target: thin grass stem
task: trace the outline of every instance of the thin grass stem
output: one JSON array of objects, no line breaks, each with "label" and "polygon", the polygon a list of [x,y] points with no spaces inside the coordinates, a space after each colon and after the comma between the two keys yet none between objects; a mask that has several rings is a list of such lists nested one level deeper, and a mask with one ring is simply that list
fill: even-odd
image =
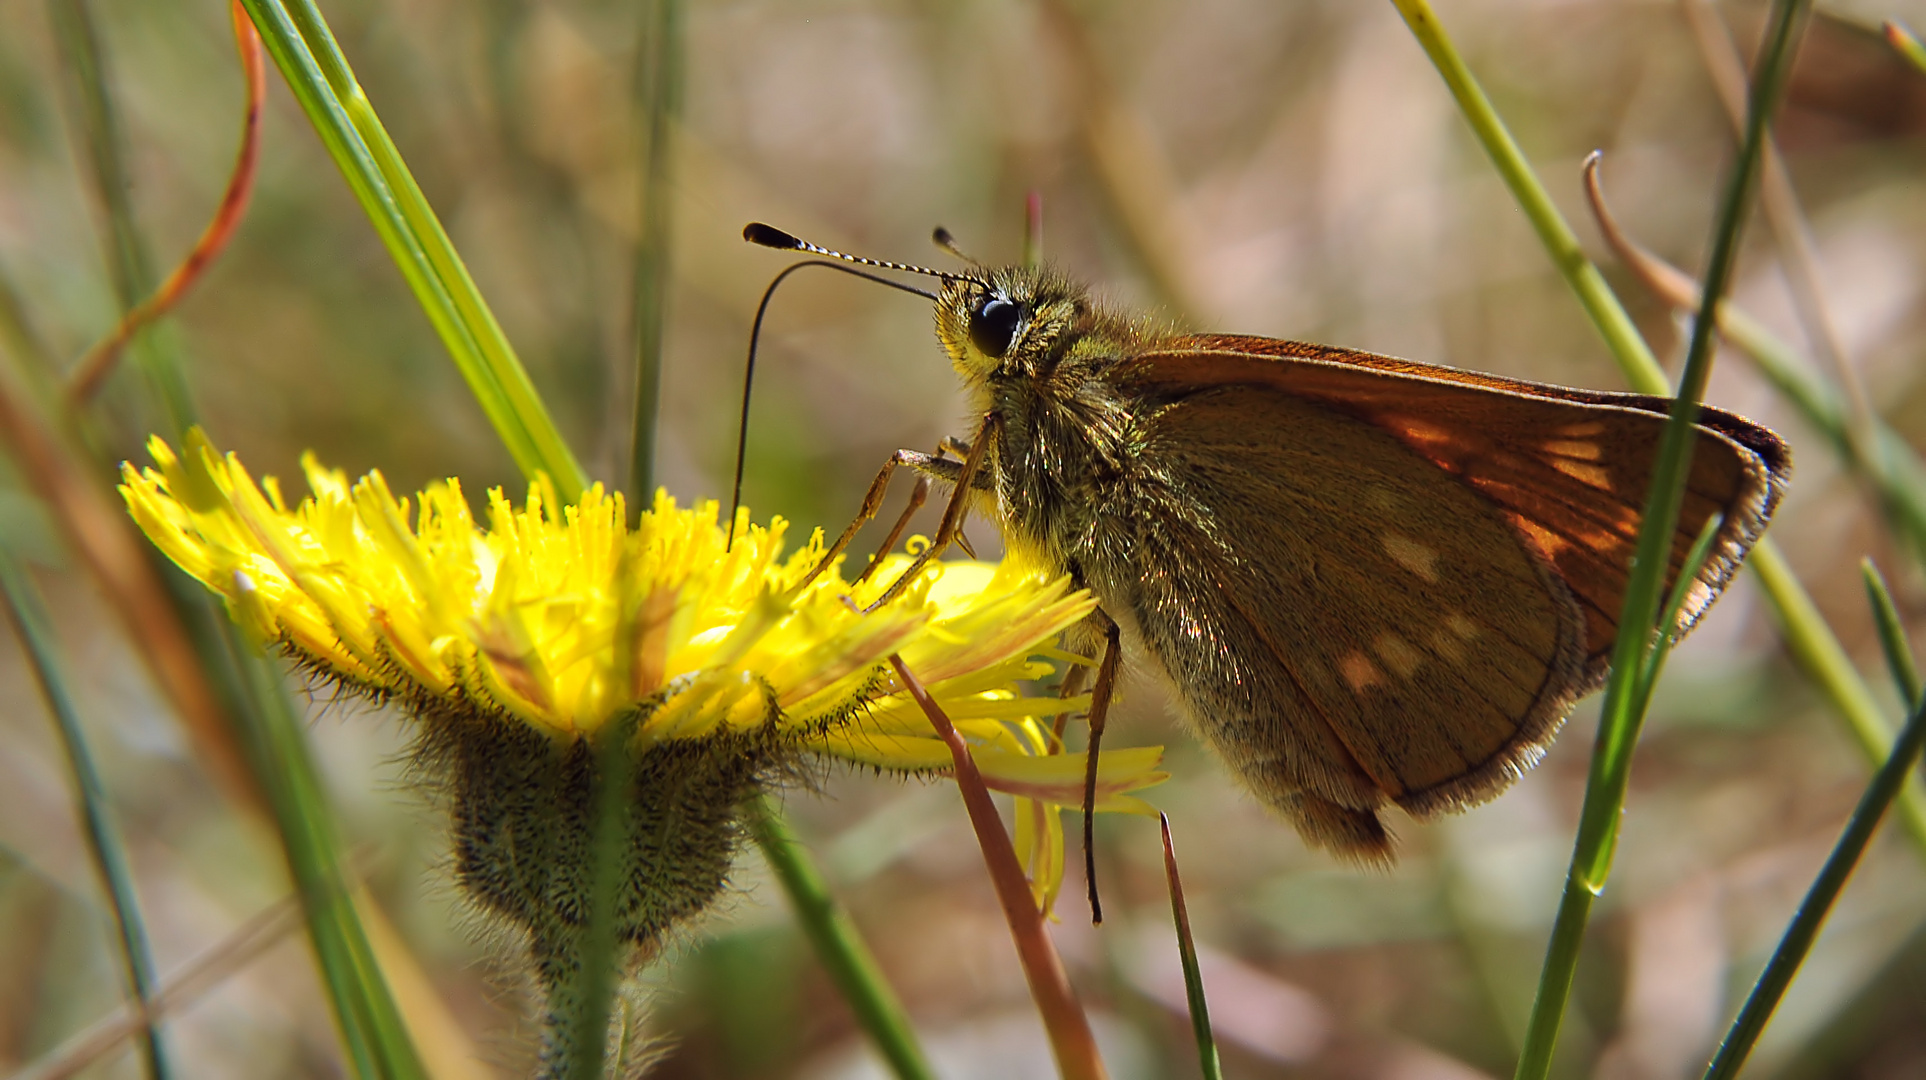
[{"label": "thin grass stem", "polygon": [[1580,243],[1446,32],[1426,0],[1392,0],[1450,90],[1463,115],[1557,267],[1588,314],[1634,388],[1643,394],[1668,395],[1672,392],[1663,369],[1599,270],[1585,255]]},{"label": "thin grass stem", "polygon": [[[109,237],[109,276],[123,316],[132,312],[155,289],[154,265],[131,202],[132,183],[125,164],[125,149],[106,56],[88,0],[48,0],[48,10],[68,82],[81,143],[87,150],[88,177],[105,216]],[[193,422],[194,409],[177,342],[170,334],[150,332],[140,336],[133,351],[161,416],[161,428],[177,440]]]},{"label": "thin grass stem", "polygon": [[[1675,407],[1663,439],[1618,626],[1625,628],[1617,640],[1569,876],[1554,927],[1516,1076],[1539,1079],[1548,1074],[1591,907],[1609,875],[1631,758],[1642,716],[1633,709],[1641,697],[1635,685],[1652,642],[1643,628],[1654,625],[1664,568],[1690,458],[1697,408],[1710,370],[1711,319],[1696,325]],[[1549,251],[1633,379],[1661,392],[1665,381],[1654,357],[1538,181],[1489,102],[1424,0],[1393,0],[1450,87],[1467,117]],[[1798,0],[1781,0],[1776,5],[1753,92],[1744,144],[1721,198],[1706,285],[1707,307],[1715,306],[1730,277],[1745,209],[1749,206],[1766,119],[1782,85],[1803,4]]]},{"label": "thin grass stem", "polygon": [[[1552,952],[1561,963],[1546,963],[1517,1073],[1522,1079],[1546,1076],[1573,981],[1578,948],[1593,899],[1603,891],[1612,866],[1632,757],[1643,718],[1638,680],[1652,643],[1645,628],[1653,626],[1669,550],[1690,467],[1698,405],[1709,377],[1716,334],[1712,319],[1696,320],[1677,397],[1664,436],[1638,539],[1600,719],[1595,749],[1559,918],[1554,922]],[[1779,101],[1806,5],[1804,0],[1775,0],[1750,97],[1745,136],[1719,202],[1700,310],[1715,310],[1731,279],[1745,220],[1757,182],[1758,165],[1770,117]]]},{"label": "thin grass stem", "polygon": [[685,49],[682,0],[649,0],[640,7],[635,90],[643,138],[640,201],[640,231],[635,245],[634,394],[628,485],[632,518],[650,503],[655,483],[654,451],[671,273],[675,124],[680,117],[683,94]]},{"label": "thin grass stem", "polygon": [[783,887],[799,923],[831,979],[897,1080],[934,1080],[935,1074],[925,1057],[906,1010],[858,932],[846,909],[837,901],[796,834],[766,794],[758,794],[745,805],[745,816],[753,838]]},{"label": "thin grass stem", "polygon": [[[47,705],[55,721],[72,775],[89,851],[107,889],[116,926],[123,974],[140,1015],[151,1018],[159,983],[123,837],[115,823],[111,804],[70,693],[45,602],[23,566],[0,544],[0,588]],[[136,1035],[149,1078],[164,1080],[172,1074],[160,1030],[150,1019]]]},{"label": "thin grass stem", "polygon": [[1919,676],[1903,631],[1896,619],[1886,620],[1896,607],[1876,572],[1868,565],[1868,585],[1882,630],[1889,636],[1894,678],[1913,690],[1911,715],[1888,757],[1869,782],[1826,862],[1805,895],[1780,942],[1739,1011],[1705,1073],[1704,1080],[1730,1080],[1737,1075],[1818,936],[1826,918],[1862,856],[1881,819],[1911,775],[1926,743],[1926,702],[1918,694]]},{"label": "thin grass stem", "polygon": [[[1576,237],[1424,0],[1394,0],[1414,34],[1440,71],[1472,129],[1605,342],[1632,388],[1644,394],[1669,395],[1670,387],[1663,370],[1612,290],[1578,245]],[[1779,619],[1788,647],[1863,747],[1876,747],[1881,756],[1892,735],[1870,690],[1769,536],[1756,543],[1749,561]],[[1926,852],[1926,801],[1914,787],[1903,804],[1909,831]]]},{"label": "thin grass stem", "polygon": [[549,476],[563,502],[572,504],[587,487],[587,479],[440,223],[358,83],[319,10],[308,0],[242,0],[283,76],[402,273],[486,415],[524,474]]},{"label": "thin grass stem", "polygon": [[68,380],[71,397],[82,402],[95,394],[111,372],[128,342],[145,326],[168,313],[204,275],[227,246],[243,217],[254,186],[259,157],[261,116],[265,100],[265,76],[260,39],[237,0],[232,0],[230,10],[246,87],[241,146],[225,190],[214,215],[184,259],[152,293],[128,309],[114,329],[79,360]]},{"label": "thin grass stem", "polygon": [[[424,1074],[341,882],[333,824],[318,778],[276,669],[237,640],[232,626],[209,611],[206,597],[197,591],[188,598],[175,593],[175,610],[184,617],[193,609],[208,617],[186,620],[206,631],[195,636],[200,666],[212,682],[226,684],[233,695],[234,730],[258,790],[270,805],[290,868],[307,905],[310,933],[350,1061],[357,1075],[405,1080]],[[132,309],[154,287],[150,259],[124,192],[127,186],[102,53],[84,0],[59,0],[51,5],[65,59],[74,72],[95,182],[106,205],[115,243],[111,268],[123,310]],[[195,408],[168,336],[143,333],[135,347],[168,430],[184,444],[195,421]]]},{"label": "thin grass stem", "polygon": [[298,897],[289,896],[251,917],[220,942],[174,971],[159,987],[145,1009],[123,1008],[77,1033],[43,1057],[10,1076],[7,1080],[67,1080],[109,1055],[125,1041],[138,1035],[159,1019],[194,1002],[283,940],[301,924]]},{"label": "thin grass stem", "polygon": [[1208,1005],[1167,814],[1159,814],[1167,888],[1170,896],[1176,938],[1185,985],[1187,1005],[1202,1077],[1206,1080],[1221,1080],[1221,1064],[1209,1017]]},{"label": "thin grass stem", "polygon": [[[307,748],[301,724],[273,665],[238,639],[234,626],[223,621],[218,626],[229,646],[247,706],[242,712],[239,735],[264,789],[303,908],[323,978],[355,1074],[381,1080],[415,1080],[426,1076],[355,910],[343,873],[333,814]],[[247,602],[261,602],[249,592]]]},{"label": "thin grass stem", "polygon": [[[1851,408],[1852,422],[1847,435],[1857,440],[1872,413],[1861,381],[1845,356],[1845,350],[1828,311],[1818,269],[1817,241],[1800,204],[1788,167],[1769,131],[1762,156],[1760,202],[1778,249],[1780,267],[1810,351],[1821,359],[1823,368],[1843,391]],[[1746,116],[1746,80],[1744,62],[1720,13],[1710,0],[1681,0],[1681,7],[1696,38],[1704,63],[1736,135],[1743,135]]]},{"label": "thin grass stem", "polygon": [[1876,565],[1869,559],[1862,559],[1861,568],[1886,662],[1903,702],[1918,702],[1922,695],[1922,679],[1905,634],[1903,620],[1893,597]]},{"label": "thin grass stem", "polygon": [[[1803,361],[1793,349],[1727,299],[1714,310],[1719,333],[1755,362],[1771,384],[1831,443],[1853,473],[1870,486],[1890,524],[1916,560],[1926,560],[1926,469],[1913,447],[1875,415],[1868,418],[1863,438],[1854,438],[1841,393]],[[1878,702],[1835,636],[1801,631],[1803,627],[1823,627],[1823,619],[1775,548],[1760,544],[1750,562],[1774,601],[1788,644],[1804,669],[1823,689],[1874,769],[1890,754],[1895,734]],[[1598,175],[1599,163],[1596,154],[1586,165],[1586,192],[1603,235],[1623,262],[1646,287],[1680,310],[1697,312],[1696,286],[1689,276],[1652,254],[1626,235],[1606,205]],[[1926,783],[1917,777],[1909,778],[1898,799],[1898,817],[1917,850],[1926,856]]]}]

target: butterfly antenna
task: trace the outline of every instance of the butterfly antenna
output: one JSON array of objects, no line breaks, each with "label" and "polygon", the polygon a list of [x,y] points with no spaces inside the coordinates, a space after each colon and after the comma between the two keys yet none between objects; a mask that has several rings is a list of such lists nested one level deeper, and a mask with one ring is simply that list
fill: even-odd
[{"label": "butterfly antenna", "polygon": [[941,271],[910,264],[851,255],[811,243],[767,224],[753,222],[745,226],[742,237],[749,242],[774,249],[803,251],[850,263],[935,277],[947,281],[976,281],[981,280],[972,275]]},{"label": "butterfly antenna", "polygon": [[851,256],[814,245],[767,225],[752,223],[744,228],[744,239],[759,245],[784,250],[799,250],[832,257],[845,262],[803,261],[786,268],[773,279],[763,294],[753,321],[745,366],[727,537],[725,550],[732,550],[737,513],[740,506],[745,466],[747,430],[751,405],[754,373],[763,323],[777,287],[794,272],[811,267],[820,267],[838,271],[934,301],[938,298],[933,292],[864,271],[845,263],[853,263],[924,274],[947,280],[976,280],[962,275],[948,274],[915,266]]},{"label": "butterfly antenna", "polygon": [[980,268],[985,264],[962,251],[958,246],[949,230],[941,226],[937,226],[932,232],[932,240],[936,246],[958,259]]}]

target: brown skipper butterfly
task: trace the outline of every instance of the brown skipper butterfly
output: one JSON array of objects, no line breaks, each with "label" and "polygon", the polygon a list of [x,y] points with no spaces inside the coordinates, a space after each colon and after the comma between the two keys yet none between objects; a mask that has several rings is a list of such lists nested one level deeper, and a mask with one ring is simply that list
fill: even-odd
[{"label": "brown skipper butterfly", "polygon": [[[1092,694],[1092,762],[1123,644],[1161,668],[1185,717],[1253,794],[1289,819],[1307,841],[1361,861],[1389,862],[1392,847],[1378,813],[1392,803],[1419,819],[1489,800],[1537,761],[1574,702],[1603,684],[1670,398],[1545,385],[1328,346],[1244,336],[1170,333],[1098,306],[1084,287],[1046,268],[982,266],[957,274],[840,254],[755,223],[744,234],[757,244],[938,277],[936,335],[971,393],[976,429],[950,453],[899,451],[876,479],[857,519],[831,549],[833,559],[877,509],[892,470],[903,465],[954,488],[935,539],[883,603],[958,536],[967,510],[997,521],[1007,541],[1062,569],[1101,604],[1071,646],[1103,657]],[[1672,631],[1685,634],[1718,596],[1766,525],[1789,475],[1789,450],[1775,433],[1724,410],[1702,407],[1685,503],[1671,547],[1668,590],[1707,521],[1722,522]]]}]

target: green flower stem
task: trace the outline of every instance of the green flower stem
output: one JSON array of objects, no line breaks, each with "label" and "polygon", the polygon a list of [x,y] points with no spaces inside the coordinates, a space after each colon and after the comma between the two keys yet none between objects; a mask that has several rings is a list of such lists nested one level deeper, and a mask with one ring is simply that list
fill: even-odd
[{"label": "green flower stem", "polygon": [[563,1080],[603,1080],[615,985],[619,972],[618,957],[628,951],[618,939],[617,910],[626,850],[630,845],[630,795],[636,772],[628,745],[639,715],[633,709],[614,718],[596,737],[591,829],[587,854],[587,917],[574,933],[572,955],[565,955],[567,972],[574,984],[551,989],[551,1010],[561,1013],[554,1018],[569,1026],[566,1032],[551,1032],[563,1054],[544,1062],[544,1075]]},{"label": "green flower stem", "polygon": [[654,486],[654,448],[671,271],[674,124],[680,115],[684,81],[683,66],[684,46],[682,0],[648,0],[639,11],[640,29],[637,47],[636,97],[644,134],[640,227],[635,249],[635,391],[628,491],[632,498],[630,509],[632,517],[650,503]]},{"label": "green flower stem", "polygon": [[[1653,625],[1662,586],[1662,570],[1690,462],[1692,426],[1709,372],[1714,326],[1709,318],[1696,322],[1676,405],[1664,436],[1619,625],[1625,629],[1618,638],[1571,865],[1516,1075],[1521,1078],[1547,1076],[1591,906],[1609,876],[1633,750],[1643,717],[1635,712],[1637,677],[1651,640],[1636,629]],[[1424,0],[1393,0],[1453,92],[1467,118],[1552,255],[1636,386],[1645,392],[1663,393],[1664,375],[1630,319],[1578,243]],[[1798,0],[1779,0],[1752,94],[1744,143],[1722,197],[1702,308],[1714,311],[1736,260],[1737,240],[1754,183],[1768,116],[1777,100],[1803,4]]]},{"label": "green flower stem", "polygon": [[836,987],[898,1080],[934,1080],[935,1075],[922,1051],[905,1009],[859,934],[846,909],[835,898],[798,837],[766,794],[758,794],[745,804],[745,818],[756,843],[783,886],[803,930]]},{"label": "green flower stem", "polygon": [[[1898,795],[1926,746],[1926,702],[1917,695],[1918,675],[1896,619],[1881,618],[1882,626],[1889,625],[1896,640],[1890,643],[1896,679],[1913,689],[1913,712],[1891,752],[1866,788],[1827,860],[1804,897],[1781,940],[1733,1022],[1704,1075],[1705,1080],[1732,1080],[1738,1073],[1818,935],[1827,916],[1865,850],[1884,813]],[[1886,615],[1894,610],[1890,595],[1869,567],[1868,576],[1876,610]]]},{"label": "green flower stem", "polygon": [[[1751,566],[1768,589],[1780,588],[1802,606],[1780,605],[1776,611],[1787,633],[1786,642],[1803,668],[1840,711],[1859,747],[1872,762],[1884,760],[1889,754],[1895,738],[1874,695],[1835,636],[1791,633],[1794,625],[1823,625],[1823,619],[1805,590],[1787,587],[1795,582],[1791,570],[1778,550],[1760,545],[1751,556]],[[1926,797],[1916,776],[1906,783],[1899,800],[1900,821],[1917,847],[1926,852]]]},{"label": "green flower stem", "polygon": [[350,69],[321,14],[310,0],[242,0],[269,52],[396,263],[484,411],[525,475],[547,474],[563,502],[573,502],[587,486],[587,477],[553,422],[527,374]]},{"label": "green flower stem", "polygon": [[44,601],[24,569],[4,546],[0,546],[0,587],[47,704],[55,720],[72,771],[90,853],[107,888],[120,942],[120,956],[138,1014],[147,1016],[136,1036],[150,1079],[164,1080],[171,1075],[160,1032],[152,1015],[159,988],[125,845],[113,819],[110,803],[70,695]]}]

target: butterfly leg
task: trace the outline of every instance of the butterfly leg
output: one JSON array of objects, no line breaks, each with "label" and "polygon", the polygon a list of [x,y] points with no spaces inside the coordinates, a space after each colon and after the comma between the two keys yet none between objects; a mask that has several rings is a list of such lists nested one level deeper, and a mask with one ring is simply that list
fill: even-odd
[{"label": "butterfly leg", "polygon": [[[944,465],[960,469],[955,463],[944,462],[933,456],[910,450],[897,450],[881,469],[866,493],[858,513],[828,550],[823,558],[797,588],[805,588],[820,576],[847,548],[861,528],[875,517],[886,493],[891,476],[898,467],[906,465],[921,471],[940,471]],[[892,533],[890,544],[883,549],[885,553],[894,544],[896,533]],[[903,523],[899,521],[899,532]]]},{"label": "butterfly leg", "polygon": [[[1090,668],[1083,665],[1075,665],[1068,671],[1060,682],[1059,697],[1063,699],[1073,698],[1081,694],[1090,674]],[[1071,713],[1066,712],[1056,715],[1052,732],[1056,741],[1060,746]]]},{"label": "butterfly leg", "polygon": [[907,505],[868,564],[855,580],[855,584],[866,582],[880,566],[884,557],[894,549],[915,513],[926,503],[931,486],[931,478],[927,475],[918,475]]},{"label": "butterfly leg", "polygon": [[[985,416],[970,446],[970,451],[956,471],[953,490],[935,537],[911,564],[867,610],[873,611],[898,597],[922,571],[955,540],[968,509],[985,448],[999,420],[997,414],[991,413]],[[928,455],[913,455],[918,459],[912,467],[941,476],[950,463]],[[878,478],[878,484],[886,483],[887,472],[894,468],[904,453],[900,451]],[[871,518],[876,509],[867,498],[864,504]],[[872,484],[872,492],[880,503],[880,490]]]},{"label": "butterfly leg", "polygon": [[[945,454],[954,454],[960,462],[967,459],[972,446],[963,440],[953,436],[945,436],[939,445],[938,455],[939,459]],[[979,558],[963,527],[959,526],[955,542],[971,559]],[[979,472],[975,482],[978,488],[986,491],[991,490],[988,474]]]},{"label": "butterfly leg", "polygon": [[1096,874],[1094,846],[1094,827],[1100,744],[1117,679],[1120,656],[1120,627],[1099,609],[1091,614],[1090,620],[1102,628],[1104,648],[1092,690],[1092,700],[1087,722],[1089,727],[1084,796],[1083,845],[1088,897],[1091,908],[1093,925],[1102,921]]}]

